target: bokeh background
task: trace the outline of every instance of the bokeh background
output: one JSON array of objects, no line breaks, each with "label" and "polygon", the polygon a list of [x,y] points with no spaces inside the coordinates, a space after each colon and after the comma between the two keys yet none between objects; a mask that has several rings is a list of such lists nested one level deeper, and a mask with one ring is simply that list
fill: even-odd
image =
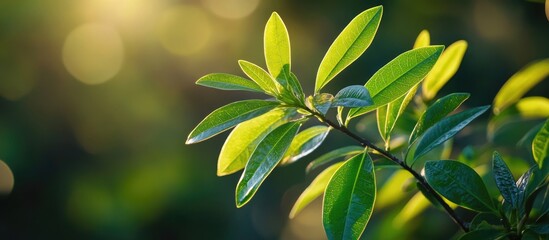
[{"label": "bokeh background", "polygon": [[[287,216],[294,201],[314,176],[305,175],[304,168],[312,156],[290,166],[275,170],[251,202],[240,210],[235,207],[233,192],[240,174],[220,178],[216,176],[216,159],[226,133],[204,143],[188,146],[184,145],[188,133],[209,112],[234,100],[263,96],[241,92],[224,92],[193,85],[198,78],[208,73],[223,72],[241,75],[236,60],[245,59],[264,66],[262,46],[263,28],[272,11],[278,11],[290,31],[293,69],[303,83],[306,92],[312,92],[317,67],[331,42],[355,15],[371,7],[384,4],[384,13],[379,31],[369,50],[353,65],[342,73],[325,89],[331,93],[349,84],[363,84],[375,71],[400,53],[410,49],[418,33],[423,29],[430,30],[432,43],[448,45],[460,39],[468,41],[469,47],[459,71],[438,96],[454,91],[471,92],[469,106],[489,104],[502,84],[515,72],[531,61],[549,57],[549,26],[542,4],[519,0],[314,1],[264,0],[42,0],[0,1],[0,160],[1,189],[0,204],[0,239],[322,239],[320,200],[316,201],[297,218],[290,221]],[[422,217],[403,225],[390,225],[396,211],[382,211],[374,217],[368,231],[374,239],[444,239],[456,232],[456,227],[443,212],[429,208]],[[348,143],[345,137],[334,133],[324,145],[324,149]],[[549,84],[543,83],[528,94],[549,96]]]}]

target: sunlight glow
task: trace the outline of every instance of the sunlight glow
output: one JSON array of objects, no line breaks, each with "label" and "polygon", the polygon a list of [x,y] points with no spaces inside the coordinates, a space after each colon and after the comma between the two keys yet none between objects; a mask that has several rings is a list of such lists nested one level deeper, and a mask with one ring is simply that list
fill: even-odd
[{"label": "sunlight glow", "polygon": [[73,30],[66,38],[63,48],[63,61],[66,68],[75,78],[84,83],[92,85],[102,83],[113,78],[119,72],[124,61],[124,49],[122,39],[115,29],[106,25],[92,23],[82,25]]},{"label": "sunlight glow", "polygon": [[212,12],[218,16],[223,18],[232,19],[239,19],[244,18],[248,16],[256,10],[259,4],[260,0],[203,0],[204,5]]}]

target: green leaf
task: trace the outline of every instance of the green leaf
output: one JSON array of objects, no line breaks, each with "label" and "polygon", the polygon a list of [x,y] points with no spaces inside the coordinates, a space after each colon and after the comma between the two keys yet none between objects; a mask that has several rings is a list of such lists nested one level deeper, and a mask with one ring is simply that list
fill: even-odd
[{"label": "green leaf", "polygon": [[416,86],[412,87],[408,93],[393,101],[388,104],[377,109],[377,115],[378,129],[381,135],[387,146],[389,147],[390,135],[395,126],[397,121],[400,116],[404,111],[414,96],[417,90],[418,86],[417,84]]},{"label": "green leaf", "polygon": [[340,162],[333,165],[327,168],[318,175],[311,183],[302,193],[297,200],[291,210],[289,217],[294,218],[297,214],[314,200],[318,197],[323,194],[325,190],[328,183],[336,171],[344,162]]},{"label": "green leaf", "polygon": [[293,140],[288,150],[282,159],[281,164],[288,164],[292,163],[305,156],[309,154],[321,145],[331,129],[330,127],[322,126],[315,126],[307,129],[299,133]]},{"label": "green leaf", "polygon": [[308,173],[318,168],[319,167],[331,162],[335,160],[336,159],[351,155],[355,155],[364,152],[364,147],[358,146],[347,146],[340,148],[336,149],[324,154],[308,164],[306,168],[306,172]]},{"label": "green leaf", "polygon": [[478,213],[473,219],[470,224],[470,229],[472,230],[476,230],[487,227],[492,228],[497,226],[501,226],[501,222],[500,217],[493,213]]},{"label": "green leaf", "polygon": [[484,183],[478,174],[470,167],[460,162],[451,160],[442,160],[440,161],[428,161],[425,165],[425,177],[427,181],[436,191],[449,200],[463,207],[480,212],[497,212]]},{"label": "green leaf", "polygon": [[369,9],[361,13],[350,22],[333,42],[320,64],[317,74],[315,84],[315,94],[322,88],[339,73],[357,59],[370,45],[377,31],[382,15],[383,10],[382,6],[378,6]]},{"label": "green leaf", "polygon": [[260,142],[250,158],[238,183],[236,189],[236,204],[239,209],[241,207],[251,199],[265,179],[279,163],[289,146],[297,132],[301,124],[298,122],[290,122],[292,123],[287,123],[277,128],[270,133]]},{"label": "green leaf", "polygon": [[309,96],[306,103],[309,108],[315,111],[324,115],[327,113],[331,106],[334,98],[332,94],[326,93],[319,93],[321,94],[316,94],[313,96]]},{"label": "green leaf", "polygon": [[545,162],[549,155],[549,119],[547,120],[546,120],[543,126],[540,130],[536,135],[532,143],[532,150],[534,158],[538,165],[540,169],[543,169],[546,163]]},{"label": "green leaf", "polygon": [[444,85],[448,82],[451,77],[455,75],[460,65],[464,55],[467,48],[467,41],[461,40],[452,44],[443,52],[438,60],[432,69],[426,77],[422,85],[422,90],[423,96],[425,100],[429,100],[433,98]]},{"label": "green leaf", "polygon": [[243,72],[259,86],[260,86],[263,91],[268,94],[273,96],[277,96],[278,94],[277,82],[262,68],[254,64],[244,60],[239,60],[238,62]]},{"label": "green leaf", "polygon": [[527,227],[528,229],[533,231],[538,234],[542,235],[549,234],[549,224],[545,223],[546,224],[540,224],[532,225]]},{"label": "green leaf", "polygon": [[499,91],[494,99],[494,107],[493,109],[495,114],[499,114],[506,108],[516,102],[520,100],[523,95],[533,87],[544,79],[549,75],[549,59],[545,59],[530,64],[519,71],[510,78],[502,87]]},{"label": "green leaf", "polygon": [[263,93],[263,90],[254,82],[239,76],[229,74],[221,73],[214,73],[206,75],[200,78],[196,83],[198,85],[224,90],[242,90],[246,91],[259,92]]},{"label": "green leaf", "polygon": [[195,128],[189,135],[186,144],[190,144],[199,142],[205,140],[233,127],[238,124],[261,115],[275,108],[279,104],[276,102],[261,100],[245,100],[232,103],[224,106],[214,111],[210,114],[202,121]]},{"label": "green leaf", "polygon": [[495,181],[498,188],[506,202],[510,203],[515,210],[518,206],[518,197],[519,189],[518,189],[512,174],[508,167],[501,157],[498,152],[494,152],[492,159],[492,169],[494,173]]},{"label": "green leaf", "polygon": [[290,120],[290,116],[294,114],[295,109],[283,108],[275,108],[275,109],[265,114],[245,122],[241,123],[234,128],[227,138],[223,146],[219,155],[217,170],[217,175],[220,176],[231,174],[244,168],[248,160],[259,143],[266,135],[274,129]]},{"label": "green leaf", "polygon": [[489,109],[489,106],[483,106],[471,109],[455,114],[445,118],[438,122],[433,126],[426,131],[423,138],[419,141],[418,145],[414,154],[414,161],[428,152],[446,141],[455,135],[476,118]]},{"label": "green leaf", "polygon": [[336,172],[328,184],[324,195],[323,218],[323,223],[328,239],[358,239],[364,230],[371,216],[376,196],[376,185],[374,169],[372,160],[367,153],[363,153],[352,158],[344,163]]},{"label": "green leaf", "polygon": [[428,31],[429,30],[422,30],[416,39],[415,43],[414,44],[414,49],[416,48],[425,47],[430,45],[430,35]]},{"label": "green leaf", "polygon": [[401,54],[380,69],[369,79],[365,85],[374,101],[373,105],[363,108],[352,109],[349,113],[349,117],[353,118],[376,109],[397,99],[407,93],[411,88],[419,83],[431,69],[440,55],[444,48],[443,46],[430,46],[411,50]]},{"label": "green leaf", "polygon": [[489,239],[499,239],[499,237],[504,236],[505,232],[502,231],[504,230],[496,229],[478,229],[480,230],[476,230],[468,232],[461,236],[458,240],[470,240]]},{"label": "green leaf", "polygon": [[443,118],[458,108],[465,100],[469,98],[470,94],[466,93],[453,93],[439,99],[425,111],[417,122],[411,134],[410,133],[409,143],[410,145],[414,143],[416,139],[423,135],[424,132],[438,122]]},{"label": "green leaf", "polygon": [[265,27],[264,38],[264,51],[268,72],[273,76],[278,77],[283,71],[284,66],[288,66],[288,70],[290,70],[291,58],[291,54],[290,41],[289,37],[288,32],[284,23],[280,17],[276,12],[273,12],[267,23]]},{"label": "green leaf", "polygon": [[360,85],[353,85],[346,87],[339,91],[336,95],[330,107],[335,107],[339,106],[346,107],[363,107],[368,106],[373,104],[372,100],[368,91],[364,86]]},{"label": "green leaf", "polygon": [[523,118],[545,118],[549,117],[549,98],[542,97],[536,96],[528,97],[523,98],[517,102],[516,107],[518,111]]}]

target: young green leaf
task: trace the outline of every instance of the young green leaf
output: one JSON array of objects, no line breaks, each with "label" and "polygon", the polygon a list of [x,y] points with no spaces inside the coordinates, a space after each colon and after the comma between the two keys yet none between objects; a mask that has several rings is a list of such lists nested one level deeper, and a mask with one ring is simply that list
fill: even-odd
[{"label": "young green leaf", "polygon": [[270,95],[274,96],[278,95],[277,83],[265,70],[258,66],[254,64],[244,60],[239,60],[238,62],[243,72],[258,85],[262,88],[264,92]]},{"label": "young green leaf", "polygon": [[289,121],[289,116],[293,115],[296,109],[289,109],[275,108],[274,110],[255,118],[237,125],[229,135],[224,144],[219,155],[217,170],[217,175],[220,176],[231,174],[244,168],[248,160],[259,143],[269,132],[281,125]]},{"label": "young green leaf", "polygon": [[353,85],[346,87],[339,91],[334,98],[331,107],[335,107],[339,106],[346,107],[365,107],[373,104],[372,100],[368,91],[364,86],[360,85]]},{"label": "young green leaf", "polygon": [[349,113],[349,117],[353,118],[362,115],[399,98],[408,92],[411,88],[419,83],[431,69],[434,65],[445,47],[441,46],[430,46],[411,50],[401,54],[380,69],[369,79],[365,85],[369,92],[373,100],[374,104],[369,107],[352,109]]},{"label": "young green leaf", "polygon": [[328,239],[358,239],[364,230],[371,216],[376,196],[376,187],[375,174],[372,160],[367,153],[363,153],[354,157],[347,161],[338,169],[329,182],[324,195],[323,212],[323,223]]},{"label": "young green leaf", "polygon": [[336,171],[344,162],[340,162],[333,165],[327,168],[318,175],[311,183],[302,193],[297,200],[291,210],[289,217],[293,218],[303,209],[314,200],[318,197],[323,194],[329,182],[333,175]]},{"label": "young green leaf", "polygon": [[414,155],[414,161],[429,152],[429,151],[443,143],[455,135],[476,118],[489,109],[489,106],[483,106],[471,109],[455,114],[445,118],[438,122],[433,126],[426,131],[423,137],[419,142]]},{"label": "young green leaf", "polygon": [[276,102],[261,100],[243,100],[226,105],[214,111],[203,120],[197,126],[189,135],[186,144],[190,144],[199,142],[205,140],[233,127],[238,124],[261,115],[275,108],[279,104]]},{"label": "young green leaf", "polygon": [[239,209],[241,207],[251,199],[266,178],[279,163],[297,132],[300,126],[300,122],[289,122],[277,128],[270,133],[260,142],[250,158],[238,183],[236,189],[236,204]]},{"label": "young green leaf", "polygon": [[425,78],[422,85],[422,90],[423,96],[425,100],[429,100],[433,98],[438,92],[449,80],[457,71],[460,65],[464,55],[467,48],[467,41],[461,40],[450,45],[441,55],[439,59],[427,76]]},{"label": "young green leaf", "polygon": [[324,115],[327,113],[331,106],[334,98],[332,94],[326,93],[319,93],[321,94],[316,94],[313,96],[309,96],[306,102],[307,106],[308,107],[313,110]]},{"label": "young green leaf", "polygon": [[202,77],[198,80],[197,80],[196,84],[199,85],[218,89],[223,90],[239,90],[257,92],[263,92],[263,90],[254,82],[239,76],[229,74],[221,73],[213,73]]},{"label": "young green leaf", "polygon": [[389,146],[390,135],[395,126],[397,121],[400,116],[404,111],[414,96],[417,90],[418,86],[417,84],[407,93],[394,101],[391,102],[386,105],[381,107],[377,109],[377,113],[378,129],[383,139],[386,143],[386,146]]},{"label": "young green leaf", "polygon": [[423,135],[424,132],[436,123],[449,114],[458,108],[465,100],[469,98],[470,94],[466,93],[453,93],[439,99],[425,111],[417,122],[411,134],[410,133],[409,143],[410,145],[414,143],[416,139]]},{"label": "young green leaf", "polygon": [[370,45],[377,31],[382,15],[383,10],[382,6],[378,6],[369,9],[359,14],[348,24],[331,45],[319,66],[315,83],[315,93],[317,93],[331,80],[339,73],[357,59],[361,55],[363,54]]},{"label": "young green leaf", "polygon": [[326,137],[331,129],[332,128],[324,126],[315,126],[307,129],[299,133],[293,140],[288,150],[285,154],[280,164],[290,164],[307,155],[319,147]]},{"label": "young green leaf", "polygon": [[519,203],[518,200],[519,189],[518,189],[512,174],[507,166],[501,157],[498,152],[494,152],[492,160],[492,169],[494,173],[495,181],[498,188],[506,202],[510,203],[513,208],[516,209]]},{"label": "young green leaf", "polygon": [[484,212],[482,213],[478,213],[473,219],[470,224],[470,229],[472,230],[476,230],[487,227],[488,225],[489,227],[496,226],[500,226],[501,224],[501,218],[497,215],[493,213],[490,213]]},{"label": "young green leaf", "polygon": [[427,181],[436,191],[449,200],[463,207],[480,212],[497,212],[484,183],[478,174],[470,167],[460,162],[451,160],[442,160],[440,161],[429,161],[425,163],[425,177]]},{"label": "young green leaf", "polygon": [[347,146],[345,147],[339,148],[331,151],[322,155],[313,161],[308,164],[306,168],[306,173],[309,173],[317,168],[333,161],[336,159],[341,158],[347,156],[359,154],[363,152],[364,152],[364,147],[358,146]]},{"label": "young green leaf", "polygon": [[534,158],[538,165],[541,170],[545,167],[543,166],[549,163],[545,163],[549,155],[549,119],[547,120],[546,120],[543,126],[540,130],[536,135],[532,143],[532,150]]},{"label": "young green leaf", "polygon": [[290,41],[289,37],[288,32],[284,23],[280,17],[276,12],[273,12],[267,23],[265,27],[264,38],[264,51],[267,68],[270,74],[275,77],[278,77],[283,71],[284,66],[288,66],[288,70],[290,70],[291,58],[291,54]]},{"label": "young green leaf", "polygon": [[501,112],[506,108],[516,102],[529,90],[548,76],[549,76],[549,59],[545,59],[530,64],[519,71],[510,78],[502,87],[499,91],[494,99],[494,107],[493,109],[495,114],[499,114]]},{"label": "young green leaf", "polygon": [[430,45],[430,34],[428,30],[422,30],[416,39],[416,40],[413,47],[414,49],[416,48],[425,47]]}]

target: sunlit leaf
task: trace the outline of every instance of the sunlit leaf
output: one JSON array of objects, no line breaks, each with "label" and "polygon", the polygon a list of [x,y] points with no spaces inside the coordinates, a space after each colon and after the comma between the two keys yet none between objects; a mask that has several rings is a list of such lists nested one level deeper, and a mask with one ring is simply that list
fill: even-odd
[{"label": "sunlit leaf", "polygon": [[391,205],[400,201],[407,196],[406,192],[403,189],[403,184],[413,176],[410,173],[404,170],[398,170],[390,176],[387,180],[379,190],[377,194],[376,205],[375,204],[376,209],[380,209]]},{"label": "sunlit leaf", "polygon": [[382,15],[383,10],[382,6],[378,6],[369,9],[359,14],[350,22],[333,42],[320,64],[317,74],[315,84],[315,94],[322,88],[339,73],[357,59],[370,45],[377,31]]},{"label": "sunlit leaf", "polygon": [[260,67],[254,64],[244,60],[239,60],[238,62],[243,72],[259,86],[265,92],[270,95],[274,96],[278,95],[278,90],[275,81],[267,72]]},{"label": "sunlit leaf", "polygon": [[335,160],[336,159],[341,158],[347,156],[359,154],[363,152],[364,152],[364,147],[358,146],[347,146],[340,148],[336,149],[324,154],[308,164],[306,168],[306,172],[308,173],[318,168],[319,167],[331,162]]},{"label": "sunlit leaf", "polygon": [[214,111],[203,120],[197,126],[189,135],[186,144],[196,143],[207,139],[235,126],[240,123],[261,115],[273,109],[279,104],[275,102],[262,100],[245,100],[232,103],[224,106]]},{"label": "sunlit leaf", "polygon": [[513,208],[518,208],[518,199],[519,189],[518,189],[512,174],[508,167],[505,163],[501,157],[498,152],[494,152],[492,159],[492,168],[495,179],[496,184],[498,188],[506,202],[510,203]]},{"label": "sunlit leaf", "polygon": [[432,69],[426,77],[422,85],[422,91],[424,99],[429,100],[433,98],[438,92],[450,79],[457,71],[460,65],[467,47],[467,41],[461,40],[452,44],[446,48]]},{"label": "sunlit leaf", "polygon": [[463,207],[482,212],[496,212],[494,205],[484,183],[478,174],[470,167],[460,162],[451,160],[443,160],[439,161],[428,161],[425,165],[425,177],[428,182],[436,191],[449,200]]},{"label": "sunlit leaf", "polygon": [[501,112],[506,108],[516,102],[520,100],[523,95],[533,87],[544,79],[549,75],[549,59],[545,59],[530,64],[519,71],[512,76],[502,87],[497,94],[494,100],[493,109],[495,114],[499,114]]},{"label": "sunlit leaf", "polygon": [[397,99],[407,93],[411,88],[419,83],[431,69],[440,55],[444,48],[443,46],[430,46],[411,50],[401,54],[380,69],[366,82],[365,86],[368,90],[373,100],[374,104],[369,107],[352,109],[349,113],[349,117],[356,117],[366,113]]},{"label": "sunlit leaf", "polygon": [[461,236],[458,240],[470,240],[489,239],[499,239],[499,237],[504,236],[505,232],[501,229],[477,229],[479,230],[474,230],[466,233]]},{"label": "sunlit leaf", "polygon": [[237,207],[241,207],[251,199],[265,179],[279,163],[297,132],[301,124],[297,122],[290,122],[292,123],[287,123],[275,129],[270,133],[260,142],[250,158],[238,183],[236,189],[236,203]]},{"label": "sunlit leaf", "polygon": [[371,216],[373,209],[376,196],[376,188],[374,168],[372,160],[367,153],[363,153],[352,158],[347,161],[338,169],[329,182],[324,195],[323,212],[323,223],[328,239],[358,239],[364,230]]},{"label": "sunlit leaf", "polygon": [[546,120],[543,126],[534,138],[532,145],[532,150],[534,158],[541,170],[542,169],[543,169],[549,155],[549,119],[547,120]]},{"label": "sunlit leaf", "polygon": [[334,98],[331,106],[334,107],[340,106],[345,107],[365,107],[373,104],[372,100],[368,91],[364,86],[360,85],[353,85],[346,87],[339,91]]},{"label": "sunlit leaf", "polygon": [[488,106],[483,106],[464,111],[445,118],[435,124],[430,128],[426,131],[423,137],[419,142],[414,155],[414,160],[415,160],[427,153],[434,148],[438,146],[446,141],[452,137],[460,131],[472,121],[483,113],[490,108]]},{"label": "sunlit leaf", "polygon": [[423,135],[424,132],[431,127],[436,123],[449,114],[458,108],[471,94],[465,93],[453,93],[439,99],[434,103],[425,111],[417,122],[411,134],[410,133],[409,143],[410,145],[415,142],[416,139]]},{"label": "sunlit leaf", "polygon": [[224,90],[240,90],[256,92],[263,92],[263,90],[254,82],[239,76],[229,74],[221,73],[213,73],[202,77],[198,80],[197,80],[196,84],[203,86]]},{"label": "sunlit leaf", "polygon": [[422,30],[416,39],[416,40],[413,47],[414,49],[416,48],[425,47],[430,45],[430,34],[428,30]]},{"label": "sunlit leaf", "polygon": [[395,126],[397,121],[400,116],[404,111],[414,96],[417,90],[418,86],[417,84],[407,93],[394,101],[391,102],[386,105],[381,107],[377,109],[377,115],[378,129],[381,135],[387,146],[389,145],[390,135]]},{"label": "sunlit leaf", "polygon": [[340,162],[333,165],[327,168],[318,175],[305,190],[304,190],[295,203],[290,213],[289,217],[294,218],[297,214],[314,200],[323,194],[329,182],[333,175],[336,171],[344,162]]},{"label": "sunlit leaf", "polygon": [[526,97],[522,99],[517,102],[516,107],[521,116],[527,118],[545,118],[549,117],[549,99],[544,97],[533,96],[535,97]]},{"label": "sunlit leaf", "polygon": [[289,117],[295,109],[281,109],[277,108],[265,114],[240,124],[235,127],[227,138],[223,146],[219,155],[217,170],[217,175],[220,176],[231,174],[244,168],[248,160],[257,146],[258,143],[271,131],[277,127],[287,122]]},{"label": "sunlit leaf", "polygon": [[291,54],[290,41],[289,37],[288,32],[284,23],[280,17],[276,12],[273,12],[267,23],[265,27],[264,38],[264,52],[268,71],[273,77],[278,77],[283,71],[284,66],[287,65],[290,71],[291,58]]},{"label": "sunlit leaf", "polygon": [[334,98],[332,94],[326,93],[319,93],[321,94],[316,94],[313,96],[309,96],[306,103],[309,108],[318,112],[324,115],[326,114],[331,107]]},{"label": "sunlit leaf", "polygon": [[291,144],[288,150],[285,154],[280,164],[290,164],[307,155],[319,147],[326,137],[331,129],[330,127],[324,126],[314,126],[303,131],[296,135]]}]

